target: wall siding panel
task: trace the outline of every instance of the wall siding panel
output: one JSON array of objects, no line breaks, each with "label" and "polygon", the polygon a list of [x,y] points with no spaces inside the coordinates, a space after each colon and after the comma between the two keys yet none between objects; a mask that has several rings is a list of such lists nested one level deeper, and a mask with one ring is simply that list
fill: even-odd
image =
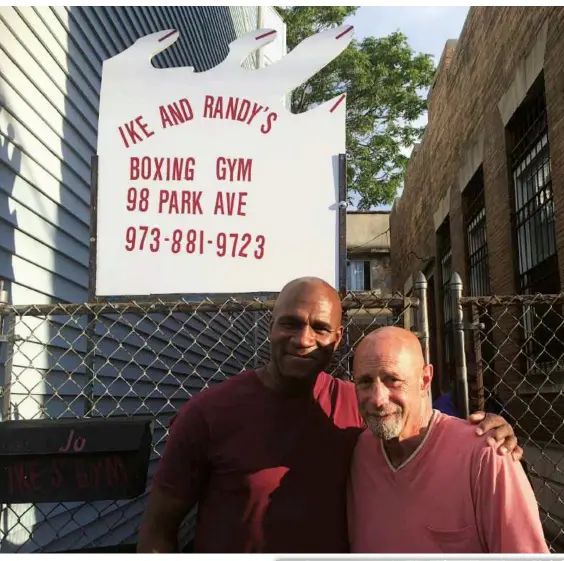
[{"label": "wall siding panel", "polygon": [[[129,47],[140,36],[172,27],[182,32],[176,44],[153,59],[155,67],[193,66],[197,72],[208,70],[226,58],[229,41],[257,27],[258,7],[110,7],[79,7],[0,7],[0,234],[0,278],[5,279],[11,304],[79,303],[87,300],[90,208],[90,162],[95,153],[102,61]],[[151,415],[155,417],[154,448],[149,468],[149,481],[165,444],[168,424],[175,412],[190,396],[267,358],[267,314],[173,314],[144,318],[134,315],[101,318],[96,325],[93,392],[95,415]],[[84,331],[88,318],[57,316],[46,318],[17,318],[11,370],[2,365],[0,381],[10,385],[10,419],[84,416],[86,401],[80,396],[91,380],[84,359],[87,347]],[[0,552],[65,551],[135,542],[145,496],[131,501],[25,505],[4,505],[0,515],[1,528]],[[189,539],[195,526],[193,514],[185,520],[183,539]],[[251,69],[257,65],[253,55],[243,63]]]}]

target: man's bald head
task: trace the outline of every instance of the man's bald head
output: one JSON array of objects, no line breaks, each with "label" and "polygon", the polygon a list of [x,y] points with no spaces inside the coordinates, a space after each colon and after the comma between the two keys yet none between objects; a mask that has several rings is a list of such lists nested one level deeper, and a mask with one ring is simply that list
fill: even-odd
[{"label": "man's bald head", "polygon": [[355,353],[353,374],[356,387],[360,411],[368,426],[376,436],[385,440],[408,438],[417,434],[428,407],[428,391],[432,376],[432,367],[425,365],[422,349],[418,338],[411,332],[398,327],[384,327],[373,332],[364,338],[358,346]]},{"label": "man's bald head", "polygon": [[288,304],[300,299],[300,297],[313,295],[320,300],[327,300],[338,312],[338,321],[340,324],[341,318],[341,300],[339,295],[333,287],[325,281],[316,277],[302,277],[293,280],[287,283],[280,292],[273,309],[273,314],[276,314],[277,309],[282,308]]},{"label": "man's bald head", "polygon": [[410,331],[396,326],[389,326],[380,328],[370,333],[362,339],[355,352],[355,362],[364,360],[368,357],[378,355],[383,350],[396,354],[407,354],[413,362],[415,368],[421,370],[424,366],[424,358],[421,345],[416,335]]},{"label": "man's bald head", "polygon": [[297,380],[305,380],[309,384],[314,382],[318,374],[328,366],[335,349],[341,341],[343,329],[341,323],[341,300],[336,290],[323,280],[315,277],[302,277],[289,282],[280,292],[273,310],[270,330],[271,358],[268,370],[281,380],[295,384]]}]

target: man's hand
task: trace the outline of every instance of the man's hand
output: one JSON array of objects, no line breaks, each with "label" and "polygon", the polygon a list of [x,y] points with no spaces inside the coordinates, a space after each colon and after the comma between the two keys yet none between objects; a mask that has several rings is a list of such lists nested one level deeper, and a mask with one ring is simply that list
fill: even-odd
[{"label": "man's hand", "polygon": [[493,435],[488,437],[487,441],[490,446],[497,449],[497,454],[504,455],[510,453],[515,461],[520,461],[523,455],[523,450],[518,444],[513,428],[503,417],[481,411],[471,413],[468,419],[472,424],[477,424],[476,433],[481,435],[493,430]]}]

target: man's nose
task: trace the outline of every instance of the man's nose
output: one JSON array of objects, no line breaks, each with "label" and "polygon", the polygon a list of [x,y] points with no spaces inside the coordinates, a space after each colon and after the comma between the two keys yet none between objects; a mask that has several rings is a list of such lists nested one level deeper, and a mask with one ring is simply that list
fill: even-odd
[{"label": "man's nose", "polygon": [[295,345],[301,348],[307,348],[312,347],[315,343],[315,335],[309,324],[298,329],[293,337]]},{"label": "man's nose", "polygon": [[375,380],[377,381],[373,384],[370,399],[371,404],[378,408],[382,408],[386,406],[389,402],[389,389],[379,380]]}]

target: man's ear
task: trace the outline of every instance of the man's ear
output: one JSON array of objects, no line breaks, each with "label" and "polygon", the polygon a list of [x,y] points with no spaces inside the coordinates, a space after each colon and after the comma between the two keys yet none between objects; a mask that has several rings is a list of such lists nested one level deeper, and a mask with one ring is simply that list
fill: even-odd
[{"label": "man's ear", "polygon": [[344,327],[341,325],[340,325],[336,333],[336,341],[334,347],[335,351],[338,348],[342,340],[344,332]]},{"label": "man's ear", "polygon": [[430,363],[429,365],[425,366],[423,370],[422,380],[422,384],[421,388],[422,392],[427,392],[430,388],[433,377],[434,372],[433,367]]}]

